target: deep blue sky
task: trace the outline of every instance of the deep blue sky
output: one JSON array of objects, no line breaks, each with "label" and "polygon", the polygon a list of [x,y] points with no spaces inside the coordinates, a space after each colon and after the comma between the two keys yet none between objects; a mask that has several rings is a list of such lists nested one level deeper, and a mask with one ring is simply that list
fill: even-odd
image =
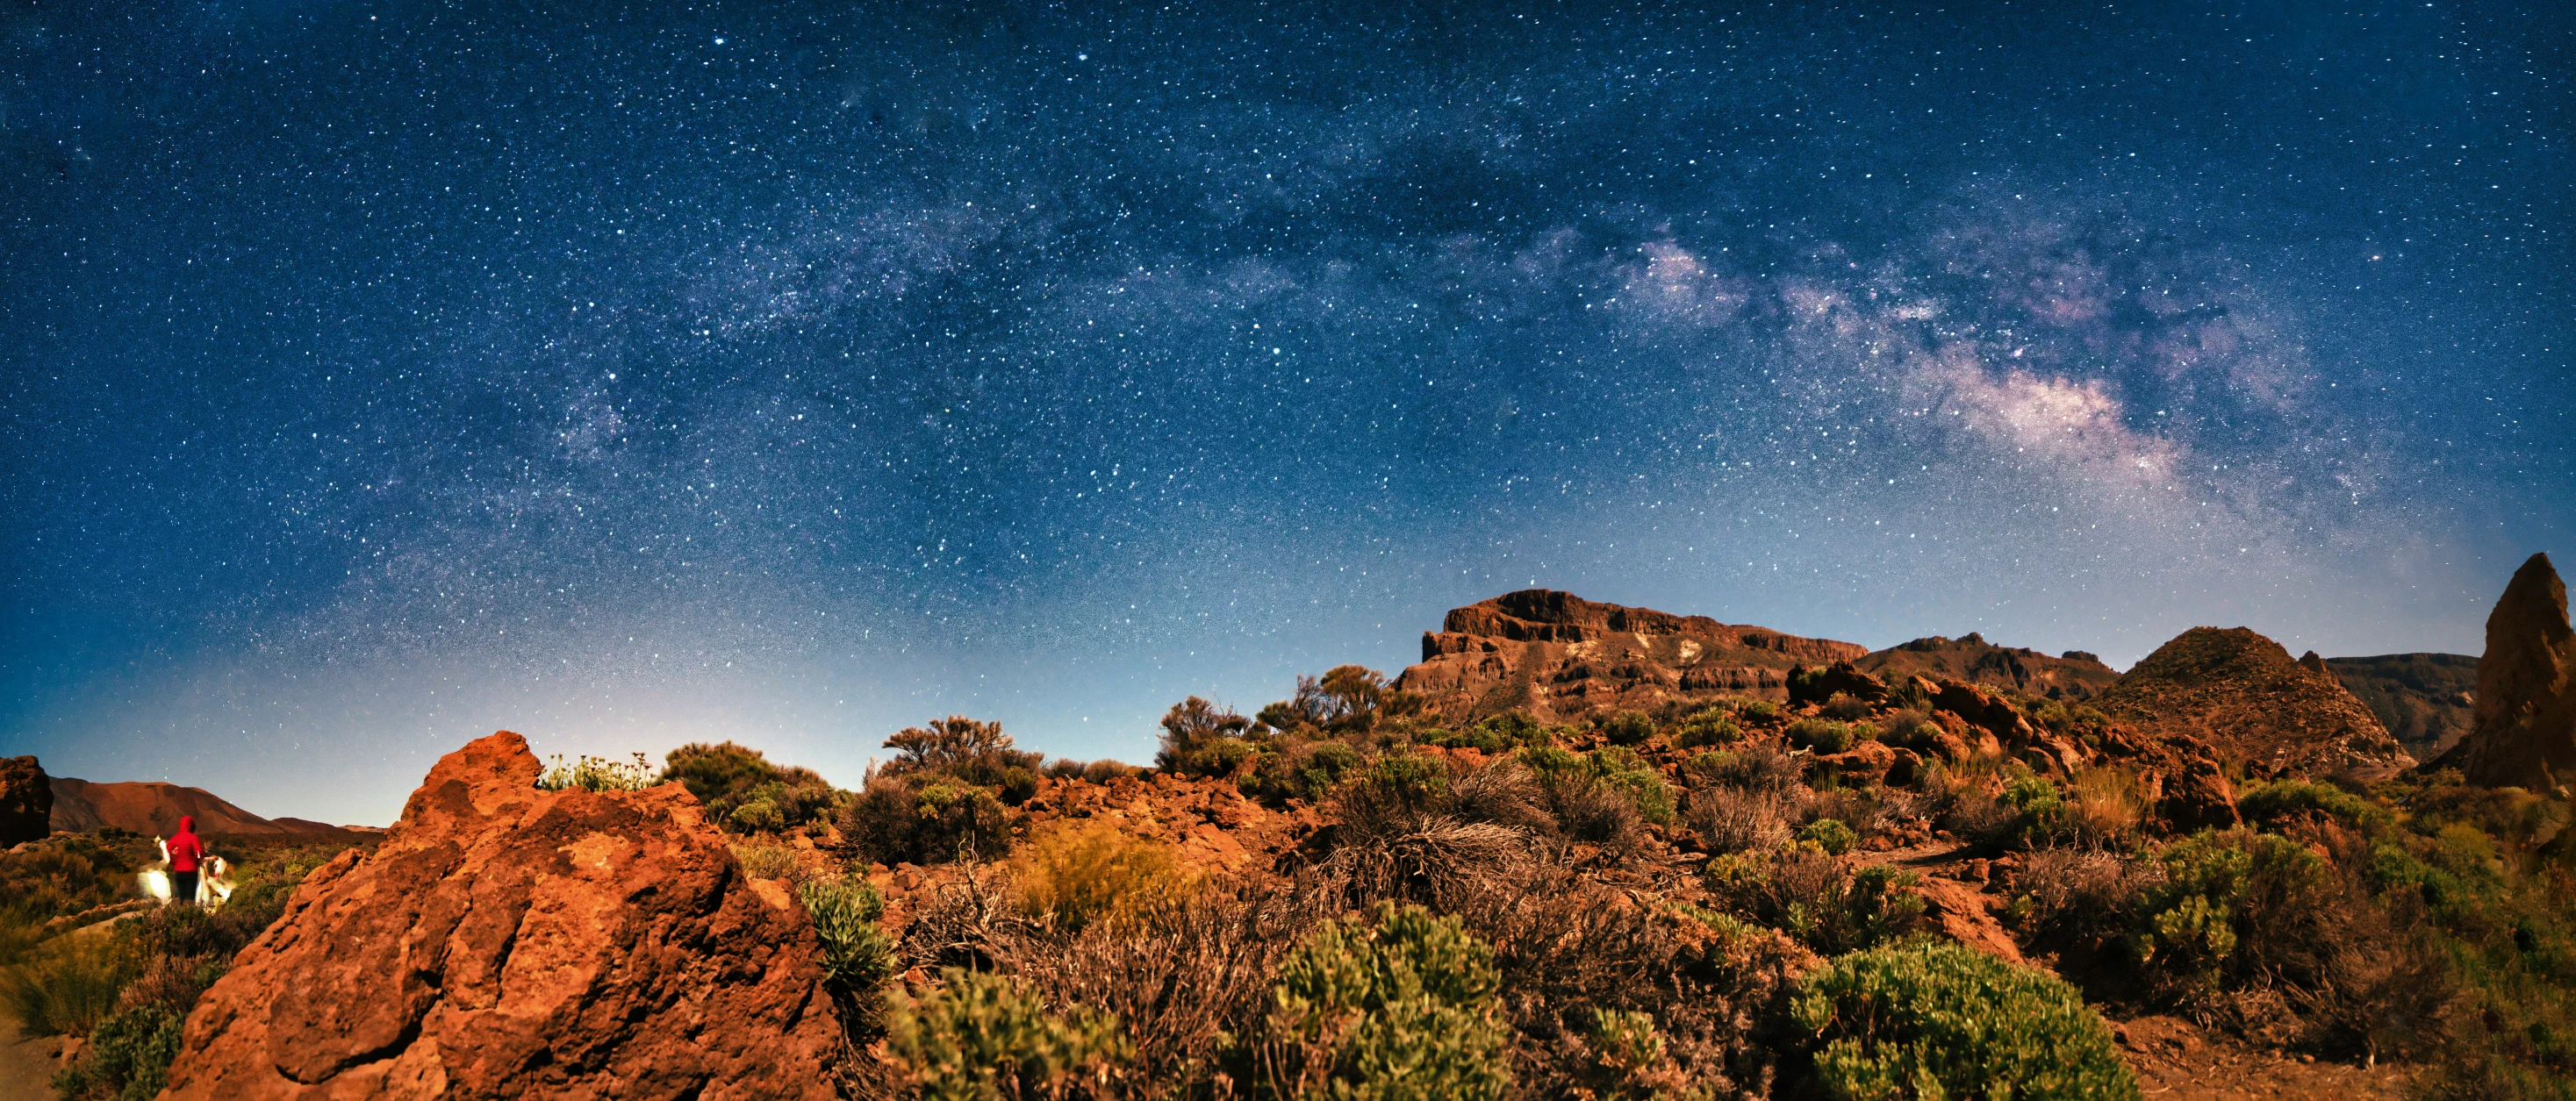
[{"label": "deep blue sky", "polygon": [[2529,551],[2576,552],[2568,23],[2523,4],[1977,5],[1928,10],[1793,6],[1604,14],[1603,4],[1424,7],[1213,4],[1110,16],[1007,7],[646,5],[647,14],[533,17],[510,6],[260,3],[9,7],[0,18],[0,556],[0,753],[38,752],[56,774],[195,783],[265,813],[383,823],[436,755],[501,726],[552,752],[622,752],[732,736],[851,784],[887,732],[953,710],[994,719],[1048,753],[1149,758],[1153,716],[1190,692],[1254,707],[1341,660],[1398,670],[1446,608],[1530,584],[1873,645],[1959,632],[2128,663],[2192,624],[2253,625],[2298,652],[2478,651],[2488,602]]}]

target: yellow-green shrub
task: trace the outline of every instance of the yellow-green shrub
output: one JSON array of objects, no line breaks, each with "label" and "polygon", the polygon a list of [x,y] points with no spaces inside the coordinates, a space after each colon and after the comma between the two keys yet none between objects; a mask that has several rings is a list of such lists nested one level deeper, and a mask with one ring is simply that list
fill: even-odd
[{"label": "yellow-green shrub", "polygon": [[1353,919],[1326,924],[1307,936],[1280,966],[1267,1022],[1274,1036],[1285,1045],[1291,1081],[1279,1083],[1283,1092],[1311,1098],[1501,1098],[1509,1087],[1508,1033],[1497,1017],[1498,978],[1488,946],[1465,932],[1458,918],[1434,915],[1420,907],[1381,904],[1374,922]]},{"label": "yellow-green shrub", "polygon": [[1129,1055],[1117,1019],[1076,1007],[1062,1014],[1051,1012],[1040,995],[1010,977],[945,968],[942,986],[916,999],[898,990],[887,999],[888,1049],[918,1087],[925,1101],[991,1101],[1002,1098],[1064,1097],[1082,1082],[1102,1080]]},{"label": "yellow-green shrub", "polygon": [[2139,1087],[2114,1047],[2109,1029],[2072,986],[2060,980],[1953,943],[1924,939],[1842,956],[1803,982],[1791,1015],[1813,1049],[1817,1079],[1832,1096],[1854,1099],[1959,1097],[2105,1099],[2139,1098]]},{"label": "yellow-green shrub", "polygon": [[1179,864],[1175,845],[1130,834],[1104,818],[1062,825],[1020,847],[1010,863],[1012,882],[1023,907],[1032,914],[1051,918],[1060,929],[1075,931],[1097,920],[1114,918],[1188,897],[1197,887],[1198,875]]}]

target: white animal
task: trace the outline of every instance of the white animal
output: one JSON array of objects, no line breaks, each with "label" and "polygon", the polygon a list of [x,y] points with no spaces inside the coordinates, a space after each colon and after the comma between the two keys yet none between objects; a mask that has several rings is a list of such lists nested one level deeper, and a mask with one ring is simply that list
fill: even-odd
[{"label": "white animal", "polygon": [[[228,901],[235,885],[230,880],[230,864],[223,858],[209,854],[201,863],[194,903],[202,907],[215,908]],[[167,844],[165,840],[155,839],[162,852],[162,860],[136,874],[137,884],[144,897],[151,898],[166,906],[172,900],[174,878],[168,868]]]}]

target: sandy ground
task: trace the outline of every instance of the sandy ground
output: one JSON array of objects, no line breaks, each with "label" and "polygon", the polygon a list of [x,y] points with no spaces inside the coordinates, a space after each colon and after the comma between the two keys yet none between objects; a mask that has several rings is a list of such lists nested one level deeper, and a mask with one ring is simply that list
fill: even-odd
[{"label": "sandy ground", "polygon": [[57,1065],[51,1053],[52,1041],[24,1037],[14,1017],[0,1011],[0,1098],[9,1101],[49,1101],[54,1097],[50,1084]]},{"label": "sandy ground", "polygon": [[2186,1022],[2166,1017],[2144,1017],[2114,1024],[2124,1058],[2136,1072],[2144,1095],[2164,1101],[2228,1101],[2281,1098],[2397,1100],[2405,1097],[2415,1068],[2386,1064],[2371,1068],[2329,1060],[2313,1060],[2247,1046],[2224,1037],[2212,1038]]}]

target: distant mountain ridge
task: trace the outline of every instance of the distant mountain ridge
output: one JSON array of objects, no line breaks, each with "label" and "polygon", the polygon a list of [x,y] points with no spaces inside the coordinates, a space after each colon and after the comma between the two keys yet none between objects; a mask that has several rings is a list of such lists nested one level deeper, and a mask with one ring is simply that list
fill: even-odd
[{"label": "distant mountain ridge", "polygon": [[324,833],[345,828],[296,818],[266,819],[199,788],[149,781],[99,783],[68,777],[48,777],[54,800],[49,823],[52,830],[86,832],[109,826],[155,836],[169,836],[182,815],[194,816],[196,832],[206,835],[238,835]]},{"label": "distant mountain ridge", "polygon": [[2368,705],[2389,731],[2417,760],[2428,761],[2456,745],[2474,726],[2479,657],[2470,655],[2422,652],[2359,657],[2328,658],[2325,665],[2351,693]]}]

